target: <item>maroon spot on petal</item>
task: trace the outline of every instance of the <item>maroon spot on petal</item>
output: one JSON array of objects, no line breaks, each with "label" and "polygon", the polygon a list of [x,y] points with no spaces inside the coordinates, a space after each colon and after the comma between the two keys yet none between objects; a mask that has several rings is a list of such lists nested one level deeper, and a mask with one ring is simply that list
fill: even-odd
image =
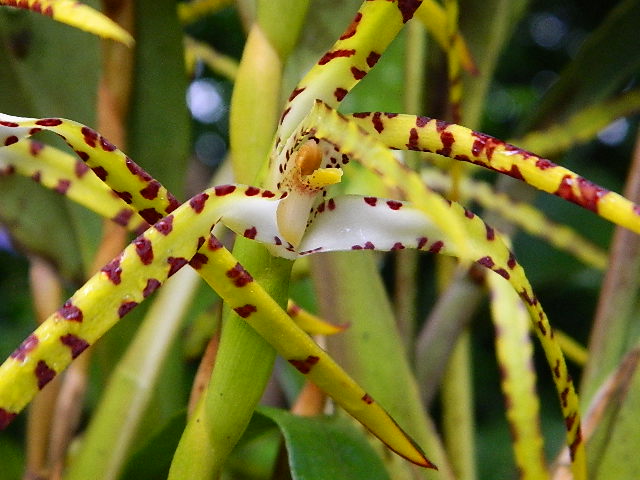
[{"label": "maroon spot on petal", "polygon": [[356,33],[357,29],[359,23],[362,18],[362,14],[361,12],[357,12],[354,18],[350,24],[340,38],[340,40],[345,40],[345,39],[353,37]]},{"label": "maroon spot on petal", "polygon": [[236,186],[234,185],[219,185],[221,186],[216,186],[214,189],[216,196],[224,196],[232,193],[236,190]]},{"label": "maroon spot on petal", "polygon": [[398,0],[397,6],[401,13],[403,18],[403,23],[405,23],[412,18],[414,13],[421,4],[421,0]]},{"label": "maroon spot on petal", "polygon": [[376,206],[377,200],[379,200],[375,197],[364,197],[364,202],[371,206]]},{"label": "maroon spot on petal", "polygon": [[140,193],[143,198],[150,200],[152,200],[156,198],[161,185],[155,180],[151,180],[145,188],[141,189],[139,193]]},{"label": "maroon spot on petal", "polygon": [[494,228],[486,224],[485,223],[486,235],[486,239],[489,241],[493,241],[495,238],[495,232]]},{"label": "maroon spot on petal", "polygon": [[149,278],[151,279],[148,279],[145,287],[142,293],[144,298],[148,297],[150,295],[154,292],[159,288],[161,284],[159,280],[153,278]]},{"label": "maroon spot on petal", "polygon": [[17,415],[17,413],[13,413],[8,411],[3,408],[0,408],[0,430],[7,428],[7,427]]},{"label": "maroon spot on petal", "polygon": [[367,65],[371,68],[376,64],[379,59],[381,55],[375,51],[371,51],[367,57],[366,60]]},{"label": "maroon spot on petal", "polygon": [[425,247],[428,241],[428,238],[426,237],[421,237],[417,239],[417,249],[419,250]]},{"label": "maroon spot on petal", "polygon": [[254,305],[248,304],[245,305],[241,307],[234,308],[234,310],[240,317],[245,318],[249,317],[251,314],[257,311],[257,309]]},{"label": "maroon spot on petal", "polygon": [[261,197],[266,198],[271,198],[275,197],[275,193],[274,193],[270,191],[266,190],[262,192]]},{"label": "maroon spot on petal", "polygon": [[40,360],[37,364],[34,372],[38,382],[38,388],[40,390],[56,376],[55,370],[51,369],[44,360]]},{"label": "maroon spot on petal", "polygon": [[508,271],[507,271],[503,268],[499,268],[494,270],[493,271],[507,280],[511,279],[510,278],[510,275]]},{"label": "maroon spot on petal", "polygon": [[170,213],[180,206],[181,204],[174,195],[169,192],[166,193],[168,204],[165,208],[165,213]]},{"label": "maroon spot on petal", "polygon": [[102,268],[101,271],[106,274],[107,278],[115,285],[121,284],[121,277],[122,269],[120,264],[121,260],[120,256],[118,256]]},{"label": "maroon spot on petal", "polygon": [[[155,209],[150,207],[145,209],[139,210],[139,215],[143,218],[150,224],[154,224],[165,216]],[[130,201],[126,203],[131,203]]]},{"label": "maroon spot on petal", "polygon": [[39,340],[37,336],[33,334],[31,334],[23,341],[17,349],[12,352],[10,356],[15,359],[19,361],[24,361],[29,353],[35,349],[39,343]]},{"label": "maroon spot on petal", "polygon": [[57,184],[54,188],[54,192],[55,191],[60,194],[66,194],[69,188],[71,183],[70,180],[64,179],[60,179]]},{"label": "maroon spot on petal", "polygon": [[411,128],[408,142],[406,145],[407,148],[411,150],[419,150],[419,146],[418,142],[419,138],[418,132],[416,128]]},{"label": "maroon spot on petal", "polygon": [[256,187],[252,186],[249,186],[245,192],[245,195],[248,196],[254,196],[260,193],[260,189]]},{"label": "maroon spot on petal", "polygon": [[294,89],[288,99],[289,103],[290,102],[306,89],[303,87],[301,88]]},{"label": "maroon spot on petal", "polygon": [[554,375],[556,378],[560,378],[560,361],[558,360],[556,360],[553,370]]},{"label": "maroon spot on petal", "polygon": [[405,249],[405,246],[400,242],[396,242],[391,248],[391,250],[398,250]]},{"label": "maroon spot on petal", "polygon": [[210,235],[207,243],[207,247],[209,250],[214,251],[223,248],[223,244],[214,236]]},{"label": "maroon spot on petal", "polygon": [[150,175],[130,158],[126,156],[125,160],[125,164],[131,173],[139,177],[143,181],[147,182],[153,179]]},{"label": "maroon spot on petal", "polygon": [[135,246],[137,254],[141,261],[144,265],[148,265],[152,263],[154,256],[153,249],[151,241],[143,236],[136,238],[133,242]]},{"label": "maroon spot on petal", "polygon": [[91,147],[94,148],[96,147],[99,137],[98,133],[94,130],[90,128],[85,126],[86,127],[82,127],[81,132],[83,135],[85,143]]},{"label": "maroon spot on petal", "polygon": [[133,210],[128,210],[130,209],[122,208],[111,220],[113,221],[119,225],[123,226],[127,226],[129,222],[133,215]]},{"label": "maroon spot on petal", "polygon": [[289,359],[288,362],[296,368],[300,373],[304,374],[308,374],[315,365],[319,362],[320,358],[316,356],[309,355],[306,359],[302,360],[293,359]]},{"label": "maroon spot on petal", "polygon": [[515,267],[517,263],[514,253],[510,251],[509,253],[509,257],[507,262],[507,266],[511,269],[515,268]]},{"label": "maroon spot on petal", "polygon": [[351,67],[351,72],[355,80],[360,80],[366,76],[367,72],[363,70],[359,69],[355,67]]},{"label": "maroon spot on petal", "polygon": [[29,148],[30,154],[34,156],[37,156],[44,147],[44,144],[38,141],[32,140],[30,143]]},{"label": "maroon spot on petal", "polygon": [[569,431],[572,429],[576,419],[577,415],[575,412],[574,413],[568,416],[565,420],[566,429]]},{"label": "maroon spot on petal", "polygon": [[17,136],[13,135],[8,137],[7,137],[4,143],[5,146],[8,146],[17,143],[19,140]]},{"label": "maroon spot on petal", "polygon": [[360,112],[358,113],[354,113],[351,115],[355,118],[366,118],[372,114],[369,112]]},{"label": "maroon spot on petal", "polygon": [[374,250],[375,248],[374,244],[371,242],[369,241],[365,242],[365,243],[363,248],[365,249]]},{"label": "maroon spot on petal", "polygon": [[103,150],[109,152],[114,151],[116,150],[116,146],[111,143],[106,139],[104,137],[100,136],[100,144]]},{"label": "maroon spot on petal", "polygon": [[[573,178],[569,175],[565,175],[562,180],[555,194],[571,202],[597,213],[598,205],[599,200],[609,192],[609,191],[581,177]],[[579,193],[574,192],[574,184],[577,188]]]},{"label": "maroon spot on petal", "polygon": [[340,57],[351,57],[356,53],[356,49],[337,49],[339,50],[330,51],[325,54],[318,62],[319,65],[324,65],[333,60]]},{"label": "maroon spot on petal", "polygon": [[274,236],[274,244],[277,245],[282,245],[282,241],[278,236]]},{"label": "maroon spot on petal", "polygon": [[119,318],[122,318],[133,309],[138,305],[138,302],[132,301],[125,301],[119,306],[118,310],[118,314]]},{"label": "maroon spot on petal", "polygon": [[524,180],[524,178],[517,165],[512,165],[510,169],[510,170],[503,171],[501,172],[505,174],[519,180]]},{"label": "maroon spot on petal", "polygon": [[421,128],[427,125],[427,124],[431,119],[432,118],[422,116],[418,116],[417,118],[416,116],[416,127]]},{"label": "maroon spot on petal", "polygon": [[565,408],[567,407],[567,398],[569,393],[569,389],[567,386],[560,394],[562,406]]},{"label": "maroon spot on petal", "polygon": [[132,196],[130,192],[119,192],[114,190],[114,191],[125,203],[130,204],[132,203]]},{"label": "maroon spot on petal", "polygon": [[208,263],[208,258],[205,254],[201,253],[197,253],[190,259],[189,263],[193,268],[197,270],[201,268],[204,264]]},{"label": "maroon spot on petal", "polygon": [[61,335],[60,340],[62,343],[70,348],[71,352],[72,359],[75,359],[77,357],[85,350],[89,347],[89,343],[77,336],[73,334],[66,334],[62,336]]},{"label": "maroon spot on petal", "polygon": [[60,316],[66,320],[70,321],[81,322],[83,321],[83,315],[82,311],[71,302],[71,300],[67,300],[63,305],[57,312]]},{"label": "maroon spot on petal", "polygon": [[381,118],[381,112],[375,112],[373,115],[372,120],[371,120],[375,130],[379,133],[380,133],[384,130],[384,126],[382,121]]},{"label": "maroon spot on petal", "polygon": [[361,250],[364,248],[360,245],[353,245],[351,248],[351,250]]},{"label": "maroon spot on petal", "polygon": [[257,230],[255,227],[251,227],[251,228],[245,230],[243,234],[244,236],[245,237],[251,239],[255,239],[255,238],[257,234]]},{"label": "maroon spot on petal", "polygon": [[327,207],[329,211],[334,210],[336,206],[335,202],[336,201],[332,198],[327,201]]},{"label": "maroon spot on petal", "polygon": [[546,159],[541,158],[536,161],[535,165],[538,169],[543,170],[544,170],[555,167],[556,165],[552,162]]},{"label": "maroon spot on petal", "polygon": [[[96,167],[92,168],[93,171],[99,179],[104,181],[107,177],[108,173],[104,168],[99,166],[100,167]],[[129,198],[131,198],[130,196],[129,194]]]},{"label": "maroon spot on petal", "polygon": [[325,209],[326,205],[324,201],[323,200],[316,208],[316,212],[319,213],[323,213]]},{"label": "maroon spot on petal", "polygon": [[280,123],[281,125],[284,120],[284,119],[291,110],[291,107],[287,107],[283,112],[280,118]]},{"label": "maroon spot on petal", "polygon": [[335,89],[334,94],[335,97],[338,101],[342,101],[345,96],[347,95],[348,91],[348,90],[344,88],[339,87]]},{"label": "maroon spot on petal", "polygon": [[374,403],[374,399],[367,393],[364,393],[366,394],[362,397],[362,401],[369,405],[373,403]]},{"label": "maroon spot on petal", "polygon": [[84,163],[80,161],[76,161],[75,163],[74,170],[76,177],[81,178],[90,170],[88,166]]},{"label": "maroon spot on petal", "polygon": [[386,203],[389,208],[393,210],[399,210],[403,205],[401,202],[393,200],[388,200]]},{"label": "maroon spot on petal", "polygon": [[476,261],[478,262],[477,263],[490,269],[495,265],[494,261],[493,260],[490,256],[485,256]]},{"label": "maroon spot on petal", "polygon": [[29,130],[29,135],[34,135],[43,130],[40,128],[34,127]]},{"label": "maroon spot on petal", "polygon": [[57,126],[63,123],[61,119],[55,118],[44,118],[46,119],[41,119],[34,122],[38,125],[46,127],[50,127]]},{"label": "maroon spot on petal", "polygon": [[16,128],[20,126],[18,123],[6,121],[0,121],[0,126],[3,126],[11,128]]},{"label": "maroon spot on petal", "polygon": [[203,192],[195,196],[189,200],[189,204],[193,210],[197,213],[201,213],[208,198],[209,198],[208,194]]},{"label": "maroon spot on petal", "polygon": [[170,267],[168,274],[169,277],[173,275],[185,265],[189,262],[187,259],[182,257],[170,257],[167,259],[167,263],[171,266]]},{"label": "maroon spot on petal", "polygon": [[472,219],[476,216],[475,215],[472,211],[465,209],[464,213],[466,218]]},{"label": "maroon spot on petal", "polygon": [[174,219],[173,215],[169,215],[158,221],[153,227],[160,233],[165,236],[172,232],[173,226],[173,219]]},{"label": "maroon spot on petal", "polygon": [[450,132],[445,130],[440,133],[440,138],[444,146],[440,149],[436,150],[436,153],[445,156],[451,156],[451,148],[455,140],[453,134]]},{"label": "maroon spot on petal", "polygon": [[437,241],[433,243],[429,249],[430,254],[431,253],[438,254],[444,246],[444,243],[441,241]]},{"label": "maroon spot on petal", "polygon": [[253,279],[249,272],[244,269],[240,263],[236,263],[236,265],[232,268],[226,272],[226,276],[231,279],[236,287],[244,287],[249,283],[253,281]]},{"label": "maroon spot on petal", "polygon": [[525,290],[521,290],[523,291],[518,292],[520,296],[525,302],[531,306],[535,306],[538,302],[537,298],[534,296],[530,296],[528,292]]}]

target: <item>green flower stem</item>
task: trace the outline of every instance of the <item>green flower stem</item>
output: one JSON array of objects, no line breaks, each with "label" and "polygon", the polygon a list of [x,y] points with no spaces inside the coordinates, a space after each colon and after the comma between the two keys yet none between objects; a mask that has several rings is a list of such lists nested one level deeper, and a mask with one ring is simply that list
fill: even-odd
[{"label": "green flower stem", "polygon": [[[366,253],[337,252],[311,257],[313,277],[323,318],[336,323],[349,323],[350,327],[344,332],[328,339],[329,349],[332,355],[399,423],[425,451],[427,455],[438,467],[440,471],[420,470],[414,478],[437,479],[441,480],[454,478],[434,426],[423,408],[416,383],[411,371],[401,339],[397,331],[393,314],[373,256]],[[393,478],[410,478],[410,473],[405,471],[403,475],[397,474]],[[404,461],[404,465],[393,464],[397,468],[409,468]]]},{"label": "green flower stem", "polygon": [[[168,479],[181,479],[202,480],[214,478],[219,474],[227,457],[244,431],[270,377],[276,351],[246,323],[233,312],[225,309],[223,316],[223,328],[218,352],[211,380],[185,430],[175,454]],[[286,306],[288,294],[288,281],[293,262],[271,256],[260,244],[244,239],[238,239],[234,253],[251,274],[281,306]]]},{"label": "green flower stem", "polygon": [[190,269],[182,269],[160,291],[126,353],[116,368],[88,429],[80,449],[70,466],[66,476],[67,480],[92,478],[111,479],[117,478],[131,451],[142,417],[155,391],[155,386],[163,368],[163,364],[170,347],[176,337],[186,310],[190,304],[198,281],[198,276]]}]

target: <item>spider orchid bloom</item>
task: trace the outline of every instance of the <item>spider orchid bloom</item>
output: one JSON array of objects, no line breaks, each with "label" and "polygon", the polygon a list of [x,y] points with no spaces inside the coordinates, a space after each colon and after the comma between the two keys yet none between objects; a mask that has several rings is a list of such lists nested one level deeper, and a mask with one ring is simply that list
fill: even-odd
[{"label": "spider orchid bloom", "polygon": [[[0,368],[0,427],[8,423],[42,387],[129,311],[161,285],[167,277],[189,263],[243,319],[275,347],[278,352],[396,452],[420,466],[434,466],[366,391],[356,384],[304,333],[209,231],[219,221],[242,236],[264,243],[274,255],[291,259],[315,253],[342,250],[391,250],[411,248],[455,256],[467,263],[478,263],[506,279],[523,301],[550,366],[564,415],[575,478],[586,478],[577,396],[562,354],[546,316],[523,271],[499,234],[473,213],[427,189],[419,176],[397,160],[390,148],[429,151],[505,173],[585,207],[621,225],[640,231],[639,207],[561,167],[488,136],[430,118],[377,112],[342,115],[335,110],[354,85],[373,67],[396,34],[413,15],[420,1],[365,1],[347,30],[293,91],[284,110],[274,144],[265,188],[237,184],[216,186],[179,205],[171,193],[97,132],[73,121],[56,118],[38,119],[0,115],[0,159],[8,169],[29,171],[22,159],[28,158],[44,167],[49,150],[27,145],[26,137],[45,129],[62,136],[82,161],[49,183],[60,192],[70,194],[90,176],[87,165],[100,180],[123,201],[106,215],[131,228],[152,225],[89,281],[20,346]],[[355,160],[377,175],[388,190],[387,199],[366,195],[330,196],[328,188],[340,182],[343,166]]]}]

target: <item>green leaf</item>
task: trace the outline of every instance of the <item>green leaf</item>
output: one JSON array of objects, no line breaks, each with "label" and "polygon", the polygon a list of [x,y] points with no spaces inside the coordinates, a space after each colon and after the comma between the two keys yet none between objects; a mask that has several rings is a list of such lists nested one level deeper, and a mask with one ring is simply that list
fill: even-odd
[{"label": "green leaf", "polygon": [[261,407],[258,414],[271,419],[280,428],[285,440],[293,480],[315,480],[338,479],[360,480],[388,480],[389,477],[381,460],[369,443],[365,434],[346,419],[336,416],[306,417],[296,416],[285,411],[266,407]]}]

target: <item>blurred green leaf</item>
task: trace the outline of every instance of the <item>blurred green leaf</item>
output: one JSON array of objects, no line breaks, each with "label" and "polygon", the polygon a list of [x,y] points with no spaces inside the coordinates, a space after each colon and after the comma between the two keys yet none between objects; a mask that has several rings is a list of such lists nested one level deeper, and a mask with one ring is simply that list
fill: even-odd
[{"label": "blurred green leaf", "polygon": [[347,420],[336,416],[308,417],[296,416],[283,410],[263,407],[259,409],[259,414],[271,419],[279,428],[283,434],[288,452],[290,468],[293,480],[324,480],[328,479],[339,480],[388,480],[389,477],[381,460],[371,446],[365,434]]}]

